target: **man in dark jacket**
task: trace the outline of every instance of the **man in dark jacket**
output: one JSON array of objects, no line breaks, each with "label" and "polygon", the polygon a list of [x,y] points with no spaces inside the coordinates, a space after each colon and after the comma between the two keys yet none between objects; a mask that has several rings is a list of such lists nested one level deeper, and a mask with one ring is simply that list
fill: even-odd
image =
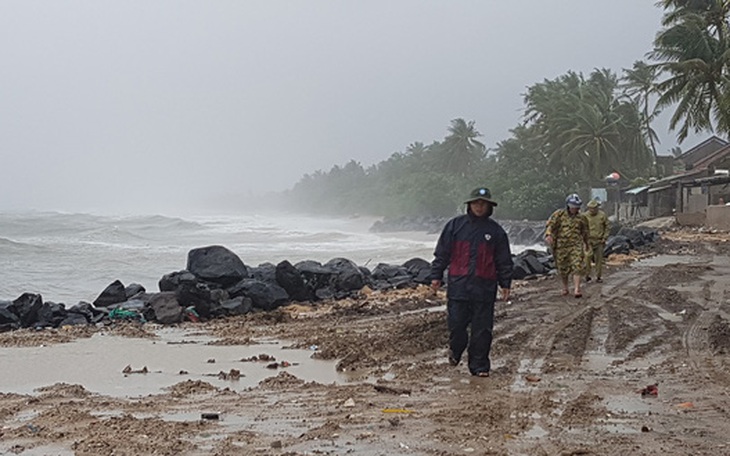
[{"label": "man in dark jacket", "polygon": [[[436,247],[430,275],[432,288],[437,291],[441,286],[444,272],[448,267],[447,305],[450,349],[449,361],[452,366],[458,365],[468,344],[468,366],[472,375],[487,377],[491,368],[489,356],[492,340],[494,309],[498,285],[501,289],[501,297],[505,302],[509,298],[513,265],[508,237],[502,227],[490,217],[497,203],[492,200],[490,191],[484,186],[472,191],[467,202],[467,213],[449,220],[442,231]],[[466,330],[471,323],[471,338]]]}]

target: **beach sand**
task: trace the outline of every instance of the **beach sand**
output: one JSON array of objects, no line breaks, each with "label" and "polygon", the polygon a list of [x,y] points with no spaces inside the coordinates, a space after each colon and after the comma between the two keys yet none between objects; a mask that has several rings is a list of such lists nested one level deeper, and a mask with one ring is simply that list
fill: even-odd
[{"label": "beach sand", "polygon": [[[730,234],[666,231],[650,252],[611,259],[603,284],[587,283],[582,299],[561,296],[556,277],[516,283],[511,301],[497,303],[492,375],[488,378],[471,377],[463,364],[453,368],[446,363],[445,296],[426,287],[382,293],[363,292],[359,299],[308,305],[297,304],[272,312],[199,324],[187,323],[180,329],[210,337],[214,344],[266,353],[271,348],[261,341],[290,340],[290,349],[305,349],[340,372],[337,382],[323,383],[301,379],[297,366],[254,364],[270,373],[262,380],[242,388],[235,369],[223,370],[209,381],[190,376],[195,360],[190,357],[191,369],[168,373],[143,356],[132,366],[122,353],[114,353],[114,373],[120,385],[131,378],[174,377],[172,386],[140,396],[100,394],[82,383],[51,383],[24,394],[0,388],[0,454],[45,455],[302,455],[319,454],[390,455],[394,454],[451,455],[730,455]],[[0,346],[13,348],[51,346],[90,337],[100,331],[134,340],[159,341],[158,326],[125,324],[112,328],[77,328],[49,331],[22,330],[0,334]],[[252,366],[240,360],[241,373]]]}]

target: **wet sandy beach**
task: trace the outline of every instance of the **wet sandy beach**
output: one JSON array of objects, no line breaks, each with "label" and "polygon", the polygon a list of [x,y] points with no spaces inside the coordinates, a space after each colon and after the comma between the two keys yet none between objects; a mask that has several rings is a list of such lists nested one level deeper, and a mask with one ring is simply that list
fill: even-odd
[{"label": "wet sandy beach", "polygon": [[375,455],[407,454],[422,455],[707,455],[730,454],[730,307],[730,235],[682,231],[665,233],[657,246],[636,261],[613,258],[604,284],[587,284],[584,298],[562,297],[555,278],[517,283],[512,301],[497,305],[492,377],[471,378],[463,365],[451,368],[444,357],[447,338],[443,294],[435,295],[427,288],[363,294],[359,299],[288,307],[273,313],[173,327],[123,325],[109,328],[75,328],[53,331],[18,331],[0,334],[0,454],[45,455],[207,455],[264,454],[277,455],[342,454]]}]

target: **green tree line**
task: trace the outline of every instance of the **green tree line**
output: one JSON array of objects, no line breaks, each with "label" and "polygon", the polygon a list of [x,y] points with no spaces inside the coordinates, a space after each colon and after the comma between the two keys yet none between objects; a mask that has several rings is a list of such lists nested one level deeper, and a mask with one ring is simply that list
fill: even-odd
[{"label": "green tree line", "polygon": [[510,137],[497,143],[494,149],[487,149],[474,122],[458,118],[451,121],[444,137],[429,144],[417,141],[383,161],[366,168],[353,160],[344,165],[306,175],[283,196],[298,210],[336,215],[357,213],[384,216],[449,216],[455,214],[471,188],[486,184],[500,203],[499,218],[543,219],[563,203],[566,194],[574,192],[586,195],[589,188],[604,185],[605,176],[616,171],[627,181],[638,183],[657,177],[656,163],[658,138],[651,125],[660,110],[675,107],[669,126],[681,143],[692,132],[715,131],[726,136],[730,130],[730,2],[719,0],[661,0],[658,5],[666,10],[648,62],[638,61],[618,75],[607,69],[597,69],[586,75],[570,71],[552,80],[545,80],[528,87],[524,95],[523,121],[510,131]]}]

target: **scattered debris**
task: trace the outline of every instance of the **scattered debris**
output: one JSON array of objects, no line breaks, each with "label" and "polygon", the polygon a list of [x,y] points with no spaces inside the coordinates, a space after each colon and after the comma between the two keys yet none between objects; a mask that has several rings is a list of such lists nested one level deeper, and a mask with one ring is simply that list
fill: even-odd
[{"label": "scattered debris", "polygon": [[258,354],[260,355],[255,355],[248,358],[243,358],[239,361],[244,362],[255,362],[262,361],[267,362],[276,361],[276,358],[274,356],[266,354]]},{"label": "scattered debris", "polygon": [[658,395],[658,384],[651,384],[653,385],[649,385],[642,389],[637,392],[640,392],[642,397],[651,396],[657,397]]},{"label": "scattered debris", "polygon": [[218,377],[219,379],[224,380],[239,380],[241,376],[241,374],[239,370],[235,369],[231,369],[228,373],[221,371],[219,372]]},{"label": "scattered debris", "polygon": [[132,369],[131,365],[127,365],[122,371],[122,373],[127,374],[147,374],[148,370],[146,366],[145,365],[142,369],[134,370]]},{"label": "scattered debris", "polygon": [[379,392],[384,393],[398,395],[411,395],[411,390],[402,388],[398,388],[390,387],[382,385],[374,385],[374,389]]}]

